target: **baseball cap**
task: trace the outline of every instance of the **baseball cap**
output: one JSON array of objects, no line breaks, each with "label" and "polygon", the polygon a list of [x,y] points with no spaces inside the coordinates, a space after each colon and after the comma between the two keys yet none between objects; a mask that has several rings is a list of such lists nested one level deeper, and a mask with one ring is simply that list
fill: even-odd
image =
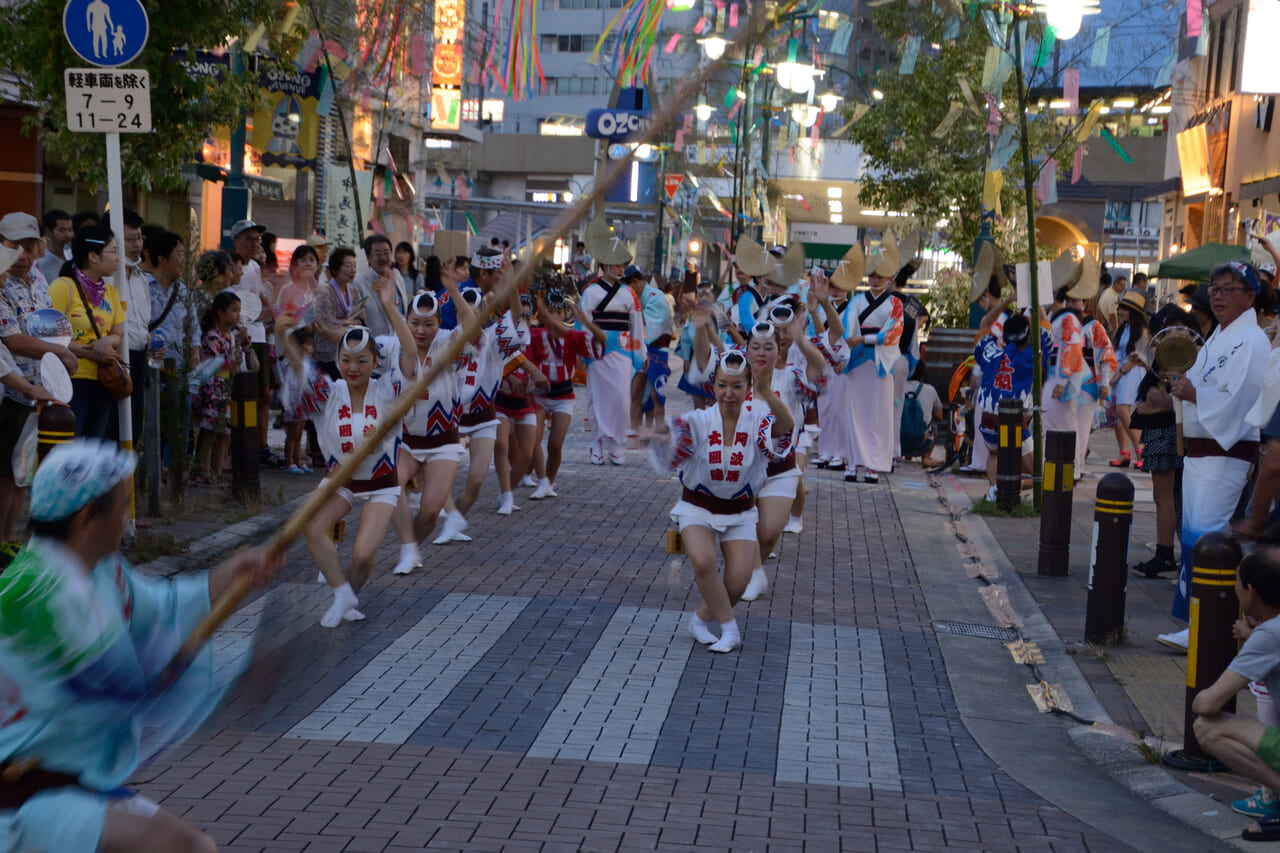
[{"label": "baseball cap", "polygon": [[67,518],[108,492],[123,480],[131,476],[136,466],[136,456],[130,451],[123,451],[114,443],[96,439],[81,439],[54,447],[39,467],[31,484],[30,517],[36,521],[55,521]]},{"label": "baseball cap", "polygon": [[244,219],[237,222],[231,226],[230,233],[231,239],[235,238],[245,231],[255,230],[261,233],[267,231],[266,226],[258,224],[249,219]]},{"label": "baseball cap", "polygon": [[11,241],[18,241],[28,239],[37,239],[41,237],[40,225],[33,215],[22,212],[11,212],[0,218],[0,236]]}]

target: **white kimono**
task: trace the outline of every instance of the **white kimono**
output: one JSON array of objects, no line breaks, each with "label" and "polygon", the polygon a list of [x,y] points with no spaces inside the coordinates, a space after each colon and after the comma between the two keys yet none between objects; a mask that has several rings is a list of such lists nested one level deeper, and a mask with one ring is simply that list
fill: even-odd
[{"label": "white kimono", "polygon": [[[1263,377],[1271,343],[1257,325],[1253,311],[1247,311],[1228,326],[1218,328],[1207,338],[1187,376],[1196,389],[1196,403],[1183,402],[1184,432],[1187,453],[1184,462],[1182,492],[1181,564],[1172,612],[1173,617],[1188,620],[1193,548],[1198,538],[1209,532],[1226,530],[1246,484],[1252,456],[1256,456],[1259,429],[1245,419],[1261,392]],[[1237,458],[1226,455],[1234,450],[1236,454]]]},{"label": "white kimono", "polygon": [[[589,409],[593,437],[592,456],[602,460],[604,453],[624,451],[630,424],[630,386],[632,374],[642,368],[646,357],[645,334],[642,306],[639,299],[631,288],[622,283],[606,302],[610,285],[602,279],[597,279],[582,290],[581,306],[605,331],[608,341],[603,345],[593,343],[594,356],[587,364],[587,388],[590,400]],[[615,325],[626,325],[626,330],[611,327]]]},{"label": "white kimono", "polygon": [[[836,444],[843,448],[838,455],[846,461],[851,471],[860,468],[875,472],[888,472],[892,468],[894,446],[894,385],[892,375],[893,364],[901,357],[899,341],[903,328],[903,304],[885,289],[878,297],[868,292],[858,292],[850,300],[842,317],[848,341],[862,343],[857,347],[851,346],[851,355],[843,375],[836,380],[844,389],[843,412],[835,415]],[[824,437],[829,426],[823,423]]]}]

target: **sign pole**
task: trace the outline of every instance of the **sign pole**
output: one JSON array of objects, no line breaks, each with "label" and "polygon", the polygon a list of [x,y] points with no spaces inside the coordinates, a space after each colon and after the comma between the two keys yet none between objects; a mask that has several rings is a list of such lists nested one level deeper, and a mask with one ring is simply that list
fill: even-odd
[{"label": "sign pole", "polygon": [[[115,235],[117,265],[113,278],[116,288],[126,312],[125,331],[121,343],[121,359],[128,364],[127,315],[128,307],[122,296],[126,292],[127,270],[124,246],[123,192],[122,184],[120,134],[116,132],[105,133],[109,213],[111,229]],[[133,450],[133,444],[131,396],[118,401],[119,445],[126,450]],[[134,491],[130,488],[129,533],[134,534],[136,513]],[[143,377],[137,377],[139,383]]]}]

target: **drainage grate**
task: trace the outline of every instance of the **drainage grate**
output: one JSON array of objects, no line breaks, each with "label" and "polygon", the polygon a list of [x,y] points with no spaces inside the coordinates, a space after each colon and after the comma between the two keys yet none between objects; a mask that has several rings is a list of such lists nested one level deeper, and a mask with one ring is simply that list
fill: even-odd
[{"label": "drainage grate", "polygon": [[958,635],[983,638],[1004,641],[1013,641],[1019,638],[1018,632],[1013,629],[965,622],[943,621],[934,622],[934,629]]}]

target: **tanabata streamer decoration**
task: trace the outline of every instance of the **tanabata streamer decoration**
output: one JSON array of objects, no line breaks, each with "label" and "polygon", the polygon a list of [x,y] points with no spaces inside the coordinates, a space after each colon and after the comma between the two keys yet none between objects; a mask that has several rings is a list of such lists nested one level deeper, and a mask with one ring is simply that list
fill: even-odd
[{"label": "tanabata streamer decoration", "polygon": [[356,70],[347,80],[348,90],[353,93],[359,86],[371,86],[377,89],[386,89],[400,76],[407,76],[411,70],[411,51],[409,42],[413,35],[408,24],[409,0],[362,0],[357,6],[358,46],[350,63]]},{"label": "tanabata streamer decoration", "polygon": [[[495,0],[490,56],[496,58],[495,66],[500,72],[498,81],[510,98],[518,101],[538,93],[546,86],[538,48],[537,23],[538,3],[527,3],[520,0]],[[500,36],[505,36],[505,45],[499,41]],[[504,15],[507,24],[503,28]]]},{"label": "tanabata streamer decoration", "polygon": [[[604,29],[592,54],[591,61],[600,64],[622,83],[646,84],[652,81],[652,61],[658,50],[658,41],[661,19],[667,7],[665,0],[629,0]],[[617,30],[616,47],[611,55],[601,56],[609,34]]]}]

